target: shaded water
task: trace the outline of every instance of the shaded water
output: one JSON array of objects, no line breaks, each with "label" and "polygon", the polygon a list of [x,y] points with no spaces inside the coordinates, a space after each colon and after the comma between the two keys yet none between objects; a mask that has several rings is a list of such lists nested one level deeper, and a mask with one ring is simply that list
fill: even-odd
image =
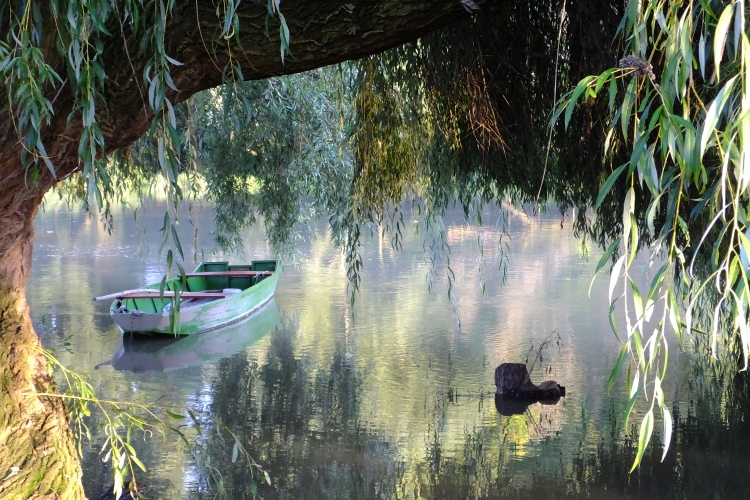
[{"label": "shaded water", "polygon": [[[662,464],[658,430],[640,471],[628,474],[634,455],[633,442],[621,423],[624,382],[608,394],[605,385],[620,348],[607,322],[606,279],[598,278],[587,295],[599,251],[584,252],[566,222],[553,215],[534,217],[510,210],[507,236],[496,223],[503,215],[496,209],[487,209],[484,228],[465,223],[460,212],[449,214],[444,225],[454,279],[449,302],[446,268],[439,264],[433,276],[423,233],[406,230],[403,251],[394,251],[388,238],[375,233],[363,249],[364,271],[361,292],[353,310],[349,307],[345,261],[329,242],[323,225],[299,246],[299,268],[286,266],[278,284],[275,302],[260,314],[230,328],[179,341],[123,337],[108,317],[108,304],[91,302],[91,297],[160,280],[164,259],[158,253],[164,206],[155,202],[143,208],[138,226],[127,209],[117,216],[115,233],[109,237],[96,220],[51,200],[37,217],[34,262],[28,297],[37,332],[67,366],[87,373],[101,397],[167,405],[173,410],[194,410],[206,433],[200,444],[223,476],[231,498],[247,498],[256,492],[264,498],[496,498],[500,497],[645,498],[743,498],[750,460],[742,439],[748,435],[749,386],[743,376],[727,377],[725,384],[710,383],[712,366],[673,347],[665,393],[672,403],[676,422],[672,448]],[[535,383],[551,377],[567,387],[567,397],[554,406],[535,404],[510,417],[499,413],[492,398],[494,369],[500,362],[520,362],[554,330],[561,341],[548,349],[532,374]],[[150,470],[144,476],[151,498],[214,498],[204,471],[173,438],[154,437],[137,448]],[[226,425],[240,437],[251,456],[269,472],[274,486],[255,483],[241,459],[232,464],[232,440],[211,430]],[[85,488],[95,498],[112,479],[97,453],[102,443],[84,447]],[[210,250],[211,211],[204,209],[190,221],[182,217],[183,245],[192,256],[194,228],[199,228],[197,249]],[[245,260],[272,257],[260,227],[245,235]],[[507,272],[498,266],[501,246],[509,247]]]}]

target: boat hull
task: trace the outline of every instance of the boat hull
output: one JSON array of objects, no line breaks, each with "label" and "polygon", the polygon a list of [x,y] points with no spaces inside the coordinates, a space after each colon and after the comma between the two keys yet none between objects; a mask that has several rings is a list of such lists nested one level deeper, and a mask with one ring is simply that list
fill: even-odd
[{"label": "boat hull", "polygon": [[[257,311],[273,298],[279,274],[275,272],[261,281],[235,294],[209,302],[188,307],[181,307],[179,313],[179,327],[177,332],[173,332],[170,319],[171,311],[144,312],[138,309],[122,313],[118,311],[118,300],[113,303],[110,310],[112,318],[123,333],[142,333],[190,335],[207,331],[238,321]],[[161,284],[154,284],[144,288],[158,289]]]},{"label": "boat hull", "polygon": [[278,308],[273,299],[258,311],[239,321],[200,335],[175,336],[169,335],[152,335],[144,336],[136,334],[121,337],[110,364],[114,369],[133,372],[156,371],[165,372],[197,366],[231,356],[245,350],[270,332],[281,322]]}]

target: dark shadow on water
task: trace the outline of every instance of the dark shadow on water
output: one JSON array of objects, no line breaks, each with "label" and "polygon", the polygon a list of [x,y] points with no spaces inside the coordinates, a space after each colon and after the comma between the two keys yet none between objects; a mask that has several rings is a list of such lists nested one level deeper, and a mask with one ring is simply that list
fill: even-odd
[{"label": "dark shadow on water", "polygon": [[495,407],[498,413],[504,416],[508,416],[521,415],[525,414],[528,409],[531,405],[536,404],[536,401],[510,398],[499,395],[495,395]]},{"label": "dark shadow on water", "polygon": [[500,415],[507,416],[521,415],[525,414],[531,405],[538,404],[552,406],[556,405],[560,401],[560,397],[536,400],[532,399],[520,399],[508,397],[505,397],[495,394],[495,408]]}]

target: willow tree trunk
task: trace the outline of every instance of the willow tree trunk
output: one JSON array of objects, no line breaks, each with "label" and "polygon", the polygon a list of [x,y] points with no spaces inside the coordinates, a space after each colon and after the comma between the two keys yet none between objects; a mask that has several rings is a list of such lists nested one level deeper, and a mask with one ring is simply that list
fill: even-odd
[{"label": "willow tree trunk", "polygon": [[[38,350],[40,343],[30,323],[25,296],[31,265],[34,217],[45,193],[59,181],[73,174],[80,168],[77,152],[82,120],[73,113],[76,99],[68,83],[48,91],[48,97],[54,104],[54,120],[42,130],[42,140],[55,168],[56,178],[42,165],[37,178],[32,181],[21,164],[21,147],[12,113],[6,106],[0,110],[0,298],[0,499],[48,498],[83,499],[80,464],[76,456],[65,404],[58,398],[43,395],[52,391],[53,380],[47,373],[45,360]],[[223,19],[217,17],[214,1],[200,0],[193,2],[179,2],[167,24],[166,53],[183,64],[172,68],[172,77],[179,91],[167,94],[173,103],[181,102],[196,92],[222,83],[222,69],[229,63],[241,65],[245,79],[257,79],[298,72],[375,53],[406,42],[468,15],[460,0],[353,0],[347,3],[328,0],[290,1],[281,3],[291,34],[290,52],[283,64],[279,55],[278,27],[275,36],[267,36],[263,29],[267,13],[265,2],[242,2],[238,10],[244,52],[212,38]],[[97,121],[107,142],[103,154],[128,146],[147,130],[153,113],[146,108],[142,75],[149,54],[139,53],[139,33],[131,33],[128,23],[111,22],[112,38],[102,55],[108,77],[105,89],[106,103],[97,103]],[[56,54],[56,29],[47,29],[40,45],[48,61],[63,75],[67,74]],[[468,6],[480,5],[498,0],[462,0]],[[8,89],[0,86],[0,102],[8,103]]]},{"label": "willow tree trunk", "polygon": [[14,190],[4,183],[0,200],[0,306],[0,498],[82,498],[81,470],[75,450],[64,401],[58,398],[40,395],[49,391],[53,381],[47,372],[45,358],[39,353],[40,344],[31,324],[24,295],[30,269],[33,238],[33,220],[43,193],[38,189],[28,189],[10,183]]}]

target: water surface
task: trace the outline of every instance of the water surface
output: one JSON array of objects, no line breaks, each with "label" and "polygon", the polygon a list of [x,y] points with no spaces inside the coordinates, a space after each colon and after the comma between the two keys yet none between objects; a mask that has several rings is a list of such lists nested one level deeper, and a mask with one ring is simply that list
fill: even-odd
[{"label": "water surface", "polygon": [[[193,410],[206,433],[198,443],[224,478],[231,498],[247,498],[256,493],[263,498],[496,498],[500,497],[643,498],[743,498],[750,460],[742,442],[748,431],[745,416],[750,401],[746,378],[729,376],[724,385],[711,383],[710,365],[673,347],[665,390],[677,420],[673,445],[662,464],[659,431],[641,469],[629,475],[634,453],[631,429],[623,429],[624,382],[607,394],[606,382],[620,347],[607,322],[606,276],[589,287],[600,253],[574,238],[569,221],[554,214],[531,217],[521,211],[487,208],[483,226],[466,223],[459,211],[447,214],[444,229],[451,253],[432,266],[431,238],[408,222],[402,251],[395,251],[388,237],[378,233],[369,236],[363,249],[363,281],[354,308],[350,307],[344,257],[331,245],[323,223],[299,245],[298,266],[285,265],[272,306],[242,323],[186,341],[123,338],[109,317],[108,304],[91,302],[91,297],[161,280],[165,258],[159,251],[164,205],[152,201],[140,210],[137,224],[127,207],[115,216],[115,232],[110,236],[97,219],[50,199],[37,217],[33,268],[28,297],[35,326],[42,339],[68,367],[87,374],[102,398],[163,404],[176,411]],[[204,470],[174,438],[153,437],[137,447],[149,470],[144,475],[151,499],[214,498],[214,492]],[[550,333],[555,340],[531,374],[536,383],[551,377],[567,387],[567,396],[556,405],[535,404],[510,417],[499,413],[492,397],[494,367],[503,362],[523,362]],[[183,215],[180,228],[190,268],[194,256],[238,261],[272,257],[261,226],[246,232],[244,256],[211,255],[211,212],[198,207],[193,218]],[[95,498],[112,479],[97,453],[102,443],[96,442],[84,448],[85,488]],[[231,428],[255,460],[271,475],[273,487],[253,481],[243,460],[232,463],[232,440],[214,430]],[[507,267],[502,266],[501,248],[507,248]]]}]

